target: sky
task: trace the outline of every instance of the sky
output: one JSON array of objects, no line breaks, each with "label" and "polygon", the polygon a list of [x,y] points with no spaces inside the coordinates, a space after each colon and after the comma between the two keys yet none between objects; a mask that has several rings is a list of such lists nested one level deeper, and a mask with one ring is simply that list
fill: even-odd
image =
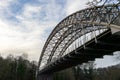
[{"label": "sky", "polygon": [[9,54],[17,55],[21,55],[23,53],[27,53],[29,57],[30,60],[38,60],[44,44],[48,36],[54,27],[63,19],[70,14],[82,9],[86,8],[87,6],[86,4],[87,0],[48,0],[0,0],[0,53],[2,56],[6,56]]},{"label": "sky", "polygon": [[[12,54],[16,56],[20,55],[23,53],[27,53],[28,55],[28,59],[30,60],[34,60],[38,61],[38,59],[42,50],[44,44],[46,40],[50,33],[57,24],[63,19],[67,16],[77,11],[85,8],[88,7],[86,4],[88,1],[89,0],[0,0],[0,54],[5,57],[6,56],[9,54]],[[108,63],[110,59],[111,58],[105,58],[107,59],[103,61],[97,60],[97,64],[98,63],[102,65],[101,61],[102,62],[106,61]],[[106,63],[102,64],[105,65]]]}]

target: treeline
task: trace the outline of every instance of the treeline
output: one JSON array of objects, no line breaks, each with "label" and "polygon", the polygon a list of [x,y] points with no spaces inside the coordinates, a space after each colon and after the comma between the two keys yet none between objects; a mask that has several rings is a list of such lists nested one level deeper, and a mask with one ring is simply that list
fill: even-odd
[{"label": "treeline", "polygon": [[35,80],[36,66],[36,62],[34,61],[31,62],[26,59],[24,55],[18,57],[14,57],[11,55],[10,55],[6,58],[4,58],[0,56],[0,80]]},{"label": "treeline", "polygon": [[120,64],[117,65],[105,68],[101,68],[95,69],[93,67],[89,67],[88,65],[88,67],[82,66],[83,67],[79,66],[78,66],[71,68],[58,72],[54,74],[54,80],[120,80]]}]

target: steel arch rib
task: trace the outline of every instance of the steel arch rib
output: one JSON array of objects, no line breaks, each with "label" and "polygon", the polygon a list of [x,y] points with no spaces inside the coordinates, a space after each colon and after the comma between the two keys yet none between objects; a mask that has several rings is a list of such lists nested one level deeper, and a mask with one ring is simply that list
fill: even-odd
[{"label": "steel arch rib", "polygon": [[[81,33],[82,31],[81,27],[79,27],[75,29],[75,32],[75,33],[76,34],[72,35],[71,34],[74,33],[74,32],[71,31],[69,34],[69,30],[70,30],[72,29],[70,29],[66,31],[65,30],[65,34],[61,36],[61,37],[58,44],[56,44],[58,45],[54,47],[56,48],[52,48],[55,49],[57,48],[55,47],[58,47],[61,42],[65,40],[65,38],[66,38],[70,35],[71,35],[71,36],[68,40],[67,43],[70,43],[68,42],[72,40],[72,38],[76,37],[73,35],[75,35],[77,36],[78,34],[79,36],[79,37],[83,35],[85,35]],[[61,52],[60,50],[60,54],[63,54],[64,50],[66,50],[67,46],[66,47],[67,44],[65,43],[64,47],[63,45]],[[51,53],[51,56],[50,54],[48,61],[50,59],[51,62],[53,56],[56,55],[53,53],[55,52]],[[86,31],[86,33],[85,34],[91,32],[93,30],[87,29],[90,31]],[[99,27],[95,30],[102,29],[106,29],[104,28]],[[90,28],[92,28],[91,26]],[[51,52],[52,52],[52,51],[51,50]],[[48,62],[49,64],[49,61]]]},{"label": "steel arch rib", "polygon": [[[110,22],[114,22],[112,21],[116,19],[116,17],[120,15],[120,4],[115,4],[113,5],[108,5],[103,7],[103,6],[94,7],[92,8],[88,8],[84,10],[79,11],[75,13],[74,13],[71,15],[67,17],[58,24],[54,29],[48,38],[45,44],[41,53],[41,54],[38,66],[40,66],[42,59],[43,56],[45,52],[47,47],[50,43],[50,42],[54,36],[55,36],[57,32],[61,30],[70,25],[76,24],[79,23],[85,23],[92,24],[96,24],[101,25],[99,24],[104,25],[110,25],[114,27],[118,27],[119,28],[117,25],[113,25],[115,24]],[[111,13],[113,17],[108,17],[110,18],[106,17],[107,14],[107,16],[111,15]],[[105,13],[100,11],[101,10],[105,10]],[[95,17],[94,14],[97,14]],[[59,36],[65,35],[63,34]]]}]

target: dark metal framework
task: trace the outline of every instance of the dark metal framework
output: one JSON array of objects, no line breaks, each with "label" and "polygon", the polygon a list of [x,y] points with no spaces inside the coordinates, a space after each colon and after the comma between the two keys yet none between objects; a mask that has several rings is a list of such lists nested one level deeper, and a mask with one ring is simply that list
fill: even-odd
[{"label": "dark metal framework", "polygon": [[[72,14],[73,15],[70,15],[60,22],[54,29],[48,38],[44,46],[40,57],[38,67],[39,65],[39,69],[41,69],[45,67],[45,65],[50,64],[48,63],[53,62],[57,59],[67,54],[71,51],[71,49],[75,50],[75,48],[80,46],[85,44],[86,42],[95,37],[106,30],[110,27],[118,28],[120,29],[119,25],[115,25],[115,23],[120,15],[120,3],[116,4],[103,6],[99,6],[85,9]],[[97,43],[96,37],[95,40]]]}]

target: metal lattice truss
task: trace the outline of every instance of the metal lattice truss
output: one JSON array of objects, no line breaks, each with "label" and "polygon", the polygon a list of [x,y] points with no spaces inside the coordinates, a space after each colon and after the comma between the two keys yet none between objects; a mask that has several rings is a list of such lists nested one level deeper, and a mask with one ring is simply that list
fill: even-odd
[{"label": "metal lattice truss", "polygon": [[40,57],[39,64],[39,68],[40,68],[50,63],[63,56],[73,50],[75,50],[75,48],[80,46],[83,45],[85,46],[85,43],[96,36],[108,29],[108,26],[119,28],[115,23],[120,15],[120,5],[119,3],[117,4],[104,6],[100,6],[89,8],[88,8],[84,10],[79,11],[67,17],[58,24],[54,29],[48,38],[44,46]]}]

